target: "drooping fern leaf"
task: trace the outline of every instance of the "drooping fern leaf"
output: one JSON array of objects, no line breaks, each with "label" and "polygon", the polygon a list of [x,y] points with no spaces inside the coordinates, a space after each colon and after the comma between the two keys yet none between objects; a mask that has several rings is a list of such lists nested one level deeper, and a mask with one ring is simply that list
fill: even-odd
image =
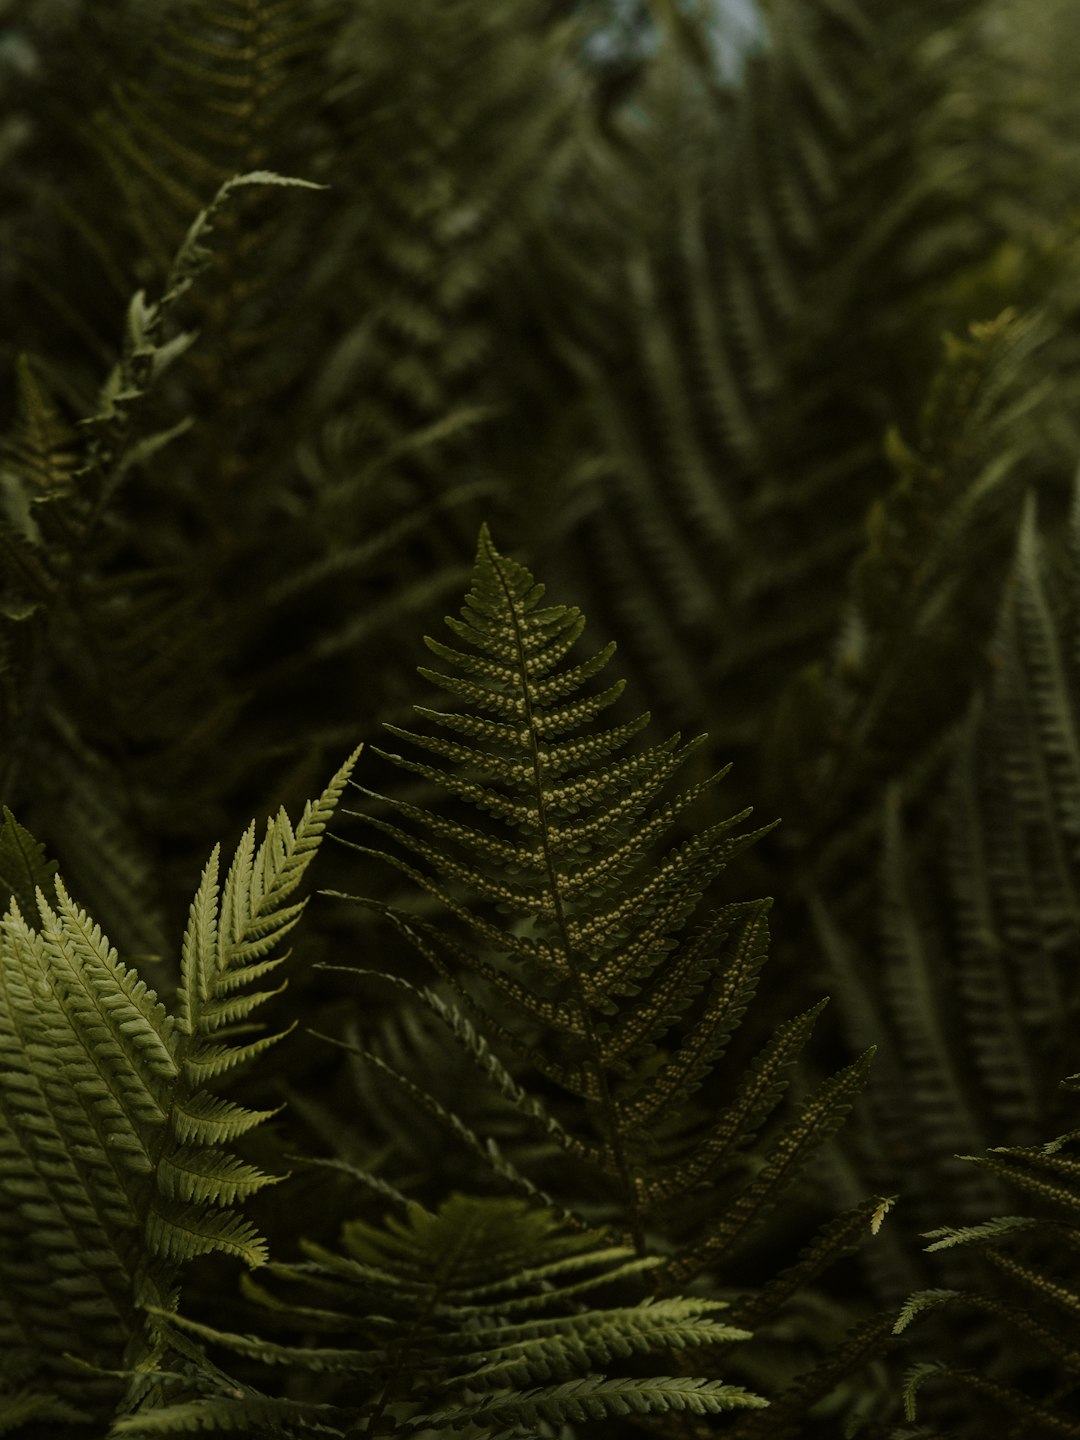
[{"label": "drooping fern leaf", "polygon": [[[122,961],[94,921],[72,901],[59,877],[51,901],[38,889],[34,925],[14,898],[0,926],[0,1191],[1,1341],[33,1395],[53,1396],[60,1408],[99,1423],[119,1408],[134,1411],[159,1399],[167,1342],[149,1307],[176,1310],[182,1266],[196,1255],[219,1253],[259,1266],[266,1258],[264,1242],[239,1208],[245,1198],[274,1179],[230,1151],[233,1141],[268,1117],[215,1092],[217,1078],[279,1037],[247,1038],[253,1012],[273,993],[251,987],[283,963],[278,942],[297,924],[304,903],[290,900],[315,854],[356,756],[352,756],[294,829],[282,811],[256,849],[253,826],[242,839],[218,899],[216,850],[194,901],[183,948],[181,991],[175,1013]],[[0,840],[9,848],[20,838],[10,817]],[[30,871],[41,872],[41,857],[31,848]],[[126,1397],[117,1382],[122,1371],[130,1375]]]}]

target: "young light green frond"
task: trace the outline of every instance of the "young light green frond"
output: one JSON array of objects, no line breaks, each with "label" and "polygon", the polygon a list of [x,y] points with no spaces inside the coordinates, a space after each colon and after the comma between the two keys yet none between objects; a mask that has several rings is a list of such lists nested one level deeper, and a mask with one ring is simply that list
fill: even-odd
[{"label": "young light green frond", "polygon": [[[299,921],[305,902],[288,904],[316,853],[359,753],[359,748],[342,765],[319,798],[307,804],[295,831],[283,809],[267,826],[266,835],[256,851],[254,821],[243,834],[222,887],[218,886],[220,847],[214,849],[191,907],[182,956],[180,998],[182,1027],[187,1035],[205,1043],[224,1025],[246,1018],[254,1008],[276,992],[235,993],[281,964],[284,957],[270,958],[270,953]],[[258,1041],[240,1051],[202,1043],[186,1057],[189,1074],[196,1078],[217,1075],[226,1066],[259,1053],[269,1041]]]},{"label": "young light green frond", "polygon": [[[155,1254],[169,1261],[184,1262],[197,1255],[209,1255],[219,1251],[234,1257],[253,1267],[265,1264],[268,1257],[266,1243],[251,1223],[237,1216],[189,1206],[185,1208],[170,1207],[168,1214],[152,1209],[146,1220],[146,1239]],[[166,1189],[164,1195],[166,1200],[170,1198]]]},{"label": "young light green frond", "polygon": [[[37,889],[38,927],[27,922],[14,899],[0,924],[0,1182],[7,1203],[0,1210],[0,1293],[0,1339],[31,1356],[29,1375],[45,1376],[60,1400],[85,1400],[93,1417],[108,1417],[118,1405],[118,1382],[128,1382],[127,1408],[149,1414],[173,1381],[162,1362],[170,1346],[147,1307],[176,1310],[181,1269],[193,1256],[226,1255],[255,1267],[267,1261],[267,1245],[239,1209],[245,1199],[277,1179],[223,1148],[274,1112],[252,1110],[198,1087],[273,1042],[272,1037],[236,1044],[254,1007],[268,996],[221,985],[222,974],[247,981],[267,969],[266,961],[227,971],[228,960],[264,919],[275,936],[294,906],[283,906],[314,854],[347,774],[347,765],[294,831],[280,816],[260,856],[258,900],[247,907],[237,946],[225,946],[219,925],[216,850],[193,902],[184,942],[177,1005],[179,1024],[135,970],[122,963],[99,925],[71,899],[59,876],[53,879],[54,901]],[[23,858],[23,875],[50,871],[38,846],[9,820],[7,837]],[[243,843],[229,896],[237,895],[236,874],[246,874],[248,896],[256,889],[255,865],[246,868]],[[211,1367],[196,1354],[181,1353],[206,1375]]]},{"label": "young light green frond", "polygon": [[62,1009],[50,971],[48,946],[23,920],[13,901],[0,933],[0,1143],[4,1204],[0,1208],[0,1326],[10,1354],[27,1353],[26,1379],[39,1376],[55,1399],[98,1407],[116,1388],[110,1379],[85,1381],[68,1357],[89,1358],[94,1352],[85,1329],[84,1314],[96,1317],[97,1342],[119,1354],[130,1332],[131,1313],[123,1298],[131,1285],[135,1259],[130,1246],[137,1218],[132,1196],[139,1191],[139,1167],[129,1164],[127,1147],[138,1134],[110,1087],[104,1053],[95,1057],[78,1025],[81,1012]]},{"label": "young light green frond", "polygon": [[[565,1315],[535,1317],[486,1329],[482,1321],[468,1331],[484,1347],[497,1345],[506,1350],[524,1341],[581,1332],[587,1335],[599,1316],[611,1330],[624,1325],[628,1334],[644,1332],[663,1325],[668,1319],[676,1318],[681,1322],[701,1324],[703,1335],[711,1335],[718,1331],[732,1331],[731,1339],[748,1339],[750,1332],[720,1322],[715,1317],[729,1310],[726,1302],[695,1297],[679,1297],[675,1299],[646,1299],[633,1307],[586,1311]],[[580,1258],[589,1264],[589,1255]]]},{"label": "young light green frond", "polygon": [[572,1377],[635,1355],[659,1349],[683,1350],[698,1346],[725,1344],[748,1339],[751,1333],[695,1312],[695,1301],[645,1303],[631,1310],[588,1311],[569,1317],[548,1317],[543,1321],[485,1329],[483,1325],[467,1334],[473,1356],[482,1349],[486,1362],[468,1377],[469,1386],[486,1391],[500,1384],[527,1386]]},{"label": "young light green frond", "polygon": [[58,905],[54,915],[39,893],[38,903],[43,933],[56,964],[55,974],[69,979],[73,987],[68,996],[74,1000],[76,983],[86,992],[89,1003],[101,1012],[141,1070],[168,1081],[177,1075],[176,1044],[173,1019],[134,969],[122,965],[103,933],[88,915],[72,903],[59,877],[54,882]]},{"label": "young light green frond", "polygon": [[[201,1086],[234,1068],[256,1058],[294,1029],[298,1022],[294,1022],[277,1034],[262,1037],[242,1045],[231,1043],[200,1043],[197,1050],[184,1059],[184,1074],[194,1086]],[[203,1028],[213,1035],[213,1030],[204,1024]]]},{"label": "young light green frond", "polygon": [[[319,1373],[365,1375],[386,1365],[388,1357],[385,1352],[344,1348],[287,1346],[256,1335],[220,1331],[186,1317],[155,1309],[151,1313],[187,1334],[208,1342],[219,1344],[233,1353],[253,1359],[267,1366],[293,1366]],[[267,1303],[271,1298],[268,1292],[259,1290],[260,1302]],[[324,1312],[327,1318],[332,1318],[330,1312]]]},{"label": "young light green frond", "polygon": [[181,981],[178,993],[180,1025],[185,1034],[194,1037],[198,1032],[202,1007],[209,1002],[215,992],[217,976],[219,943],[217,935],[220,845],[216,845],[207,864],[191,906],[182,950]]},{"label": "young light green frond", "polygon": [[[637,1257],[627,1246],[600,1245],[596,1250],[588,1249],[521,1270],[510,1277],[491,1284],[470,1289],[462,1297],[478,1312],[508,1317],[532,1313],[578,1300],[619,1282],[643,1278],[657,1270],[662,1262],[655,1256]],[[562,1277],[592,1270],[583,1277],[566,1282]]]},{"label": "young light green frond", "polygon": [[182,1201],[230,1206],[245,1199],[268,1184],[278,1183],[283,1177],[265,1175],[255,1167],[235,1157],[200,1147],[179,1147],[161,1160],[157,1172],[158,1188],[165,1197]]},{"label": "young light green frond", "polygon": [[262,1396],[236,1384],[230,1394],[161,1405],[115,1419],[111,1432],[112,1436],[143,1440],[156,1436],[200,1433],[249,1435],[290,1433],[286,1426],[301,1426],[300,1434],[340,1434],[333,1422],[341,1417],[336,1407]]}]

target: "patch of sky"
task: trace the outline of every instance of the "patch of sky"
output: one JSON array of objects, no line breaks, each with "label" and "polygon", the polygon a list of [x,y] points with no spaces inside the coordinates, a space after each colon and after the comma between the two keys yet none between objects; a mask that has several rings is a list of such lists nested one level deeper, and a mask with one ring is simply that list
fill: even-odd
[{"label": "patch of sky", "polygon": [[[586,0],[582,8],[596,19],[585,48],[586,59],[601,69],[621,69],[634,66],[648,59],[659,43],[659,30],[655,16],[656,6],[648,0]],[[746,57],[766,43],[766,28],[758,0],[671,0],[687,15],[704,22],[720,79],[730,83],[738,80]]]}]

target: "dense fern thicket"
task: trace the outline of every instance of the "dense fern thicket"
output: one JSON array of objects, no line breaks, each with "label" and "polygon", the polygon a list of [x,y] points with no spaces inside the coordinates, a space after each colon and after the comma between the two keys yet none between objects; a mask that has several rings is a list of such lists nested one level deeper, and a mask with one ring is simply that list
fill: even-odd
[{"label": "dense fern thicket", "polygon": [[0,1433],[37,1437],[175,1433],[317,1435],[878,1437],[1077,1434],[1075,1088],[1080,926],[1080,261],[1076,20],[1065,0],[726,0],[161,0],[0,2],[0,885],[9,904],[0,939]]}]

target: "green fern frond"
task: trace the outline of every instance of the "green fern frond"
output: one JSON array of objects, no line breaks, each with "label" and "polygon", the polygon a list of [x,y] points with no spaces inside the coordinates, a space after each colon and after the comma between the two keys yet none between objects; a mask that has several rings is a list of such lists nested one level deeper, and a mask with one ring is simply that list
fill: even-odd
[{"label": "green fern frond", "polygon": [[974,1253],[978,1288],[921,1290],[910,1297],[895,1321],[895,1334],[949,1306],[993,1319],[1002,1353],[977,1366],[963,1363],[963,1347],[950,1345],[946,1356],[933,1367],[920,1363],[910,1369],[905,1389],[907,1418],[915,1418],[918,1388],[932,1375],[951,1386],[972,1391],[983,1403],[979,1413],[989,1413],[998,1405],[1015,1418],[1010,1435],[1065,1435],[1080,1433],[1080,1421],[1073,1398],[1080,1369],[1080,1272],[1077,1267],[1080,1235],[1080,1162],[1070,1151],[1070,1140],[1064,1139],[1049,1147],[1001,1148],[973,1159],[994,1169],[1010,1190],[1018,1191],[1036,1212],[1028,1216],[1003,1216],[975,1225],[942,1228],[929,1234],[931,1252],[959,1246]]},{"label": "green fern frond", "polygon": [[130,444],[129,434],[134,410],[163,371],[191,346],[196,336],[183,330],[169,336],[166,329],[173,309],[207,267],[213,254],[209,239],[237,191],[252,186],[280,186],[319,189],[319,185],[266,170],[255,170],[226,179],[206,206],[198,212],[176,250],[159,301],[149,301],[144,291],[138,291],[129,301],[122,357],[106,379],[99,396],[97,412],[83,422],[91,432],[85,468],[107,489],[116,485],[126,472],[181,431],[176,426]]},{"label": "green fern frond", "polygon": [[[404,802],[387,802],[412,829],[375,816],[362,817],[399,847],[383,857],[454,916],[457,930],[391,908],[386,911],[401,934],[459,994],[470,1021],[456,1007],[442,1013],[457,1040],[509,1103],[567,1153],[606,1171],[636,1244],[643,1249],[646,1223],[663,1224],[673,1198],[703,1189],[776,1111],[815,1014],[782,1028],[758,1058],[729,1111],[666,1159],[655,1140],[656,1118],[677,1115],[714,1071],[747,1010],[767,948],[767,902],[728,905],[698,918],[707,888],[726,862],[761,833],[731,834],[745,814],[714,822],[655,861],[652,854],[683,812],[710,791],[724,771],[667,800],[663,791],[696,746],[673,741],[625,753],[642,720],[600,728],[598,718],[620,695],[621,685],[585,689],[611,658],[611,646],[582,662],[572,654],[585,622],[577,609],[544,604],[544,591],[524,567],[498,553],[485,529],[481,534],[473,583],[460,620],[448,620],[460,646],[429,640],[429,648],[457,673],[424,672],[463,704],[451,713],[421,708],[426,720],[464,739],[392,729],[444,762],[442,766],[385,756],[502,823],[478,826]],[[780,1136],[757,1179],[731,1201],[700,1251],[688,1251],[678,1275],[682,1281],[742,1239],[845,1114],[865,1075],[864,1061],[824,1085]],[[478,1029],[554,1084],[594,1106],[597,1130],[591,1135],[559,1119],[557,1130],[477,1037]],[[498,997],[498,1008],[483,1004],[466,980],[471,971]],[[546,1034],[542,1044],[529,1038],[538,1023]]]},{"label": "green fern frond", "polygon": [[895,781],[911,793],[937,775],[941,738],[956,722],[985,673],[982,644],[992,628],[1026,487],[1047,443],[1044,412],[1050,393],[1043,380],[1044,353],[1054,331],[1046,312],[1019,314],[1009,309],[992,322],[973,324],[963,341],[947,335],[944,357],[924,399],[918,440],[909,446],[893,428],[883,445],[894,474],[891,488],[868,508],[863,545],[852,568],[847,608],[838,625],[830,662],[807,668],[781,700],[775,737],[782,788],[804,793],[806,841],[820,849],[812,864],[819,878],[846,861],[864,843],[862,818],[885,784]]},{"label": "green fern frond", "polygon": [[411,1428],[413,1433],[429,1425],[444,1426],[453,1422],[456,1413],[467,1423],[484,1426],[498,1434],[510,1426],[553,1424],[657,1413],[715,1414],[762,1406],[767,1402],[740,1387],[721,1382],[682,1377],[600,1379],[592,1377],[569,1381],[549,1388],[528,1390],[508,1400],[487,1399],[472,1403],[460,1411],[444,1410],[419,1418]]},{"label": "green fern frond", "polygon": [[[254,857],[249,831],[229,872],[222,922],[206,879],[192,907],[178,1014],[175,1018],[135,969],[124,964],[92,918],[72,901],[58,876],[52,903],[37,889],[37,927],[26,921],[15,898],[0,925],[0,1184],[0,1267],[4,1297],[0,1318],[5,1349],[31,1352],[35,1371],[62,1398],[107,1415],[117,1400],[115,1376],[122,1361],[134,1367],[128,1404],[142,1405],[163,1351],[162,1333],[147,1307],[175,1311],[181,1267],[195,1255],[221,1253],[257,1266],[266,1260],[265,1242],[238,1210],[245,1198],[277,1178],[221,1148],[268,1117],[202,1088],[253,1046],[236,1044],[217,1025],[212,1006],[225,988],[238,997],[245,1018],[265,995],[242,991],[259,967],[234,965],[253,947],[264,956],[296,922],[303,906],[288,903],[315,853],[355,759],[352,755],[293,830],[283,812],[269,827],[267,839]],[[42,851],[8,815],[0,841],[24,862],[14,888],[52,873]]]},{"label": "green fern frond", "polygon": [[[388,853],[345,841],[352,849],[381,857],[425,897],[422,913],[365,900],[440,977],[437,990],[391,974],[389,984],[436,1019],[500,1105],[466,1124],[442,1092],[425,1093],[422,1070],[397,1051],[384,1058],[355,1038],[363,1094],[384,1078],[466,1147],[523,1195],[538,1196],[579,1229],[589,1212],[624,1226],[637,1254],[652,1260],[644,1283],[667,1297],[704,1272],[719,1276],[841,1123],[865,1080],[869,1054],[823,1083],[793,1115],[780,1118],[786,1090],[822,1006],[776,1028],[718,1105],[711,1103],[723,1060],[750,1007],[768,950],[768,901],[728,903],[708,910],[705,894],[721,867],[758,835],[737,832],[747,812],[713,822],[673,846],[667,838],[726,772],[709,777],[669,797],[671,782],[699,745],[671,741],[633,748],[641,722],[603,724],[622,687],[600,678],[613,649],[580,660],[574,650],[585,622],[577,610],[549,604],[528,570],[498,553],[485,529],[480,536],[473,585],[459,619],[448,622],[458,643],[426,642],[445,666],[423,672],[455,699],[456,709],[421,708],[431,730],[393,730],[432,758],[383,755],[450,798],[440,809],[362,791],[379,813],[358,816],[396,847]],[[824,1266],[868,1232],[873,1207],[811,1247],[764,1307],[770,1320]],[[604,1197],[601,1209],[578,1210],[582,1182]]]},{"label": "green fern frond", "polygon": [[930,1251],[950,1248],[954,1245],[975,1242],[991,1241],[1000,1235],[1004,1235],[1015,1229],[1026,1228],[1033,1223],[1030,1219],[1019,1216],[1003,1216],[977,1225],[960,1227],[941,1227],[925,1233],[925,1238],[932,1240],[932,1244],[925,1248]]},{"label": "green fern frond", "polygon": [[637,1357],[744,1341],[749,1332],[724,1322],[725,1303],[699,1298],[648,1300],[630,1306],[608,1298],[650,1265],[597,1231],[567,1230],[547,1211],[518,1200],[470,1198],[457,1193],[434,1213],[412,1203],[402,1219],[389,1218],[379,1226],[356,1220],[345,1224],[340,1252],[305,1243],[306,1262],[296,1265],[272,1264],[269,1273],[296,1294],[314,1296],[318,1304],[287,1305],[255,1286],[248,1292],[284,1320],[301,1318],[308,1329],[347,1337],[350,1343],[308,1349],[232,1334],[170,1316],[185,1332],[257,1360],[347,1378],[347,1388],[335,1391],[337,1404],[351,1406],[368,1433],[408,1434],[473,1426],[491,1436],[540,1421],[687,1410],[698,1415],[764,1405],[764,1400],[741,1387],[699,1378],[647,1378],[609,1373]]}]

